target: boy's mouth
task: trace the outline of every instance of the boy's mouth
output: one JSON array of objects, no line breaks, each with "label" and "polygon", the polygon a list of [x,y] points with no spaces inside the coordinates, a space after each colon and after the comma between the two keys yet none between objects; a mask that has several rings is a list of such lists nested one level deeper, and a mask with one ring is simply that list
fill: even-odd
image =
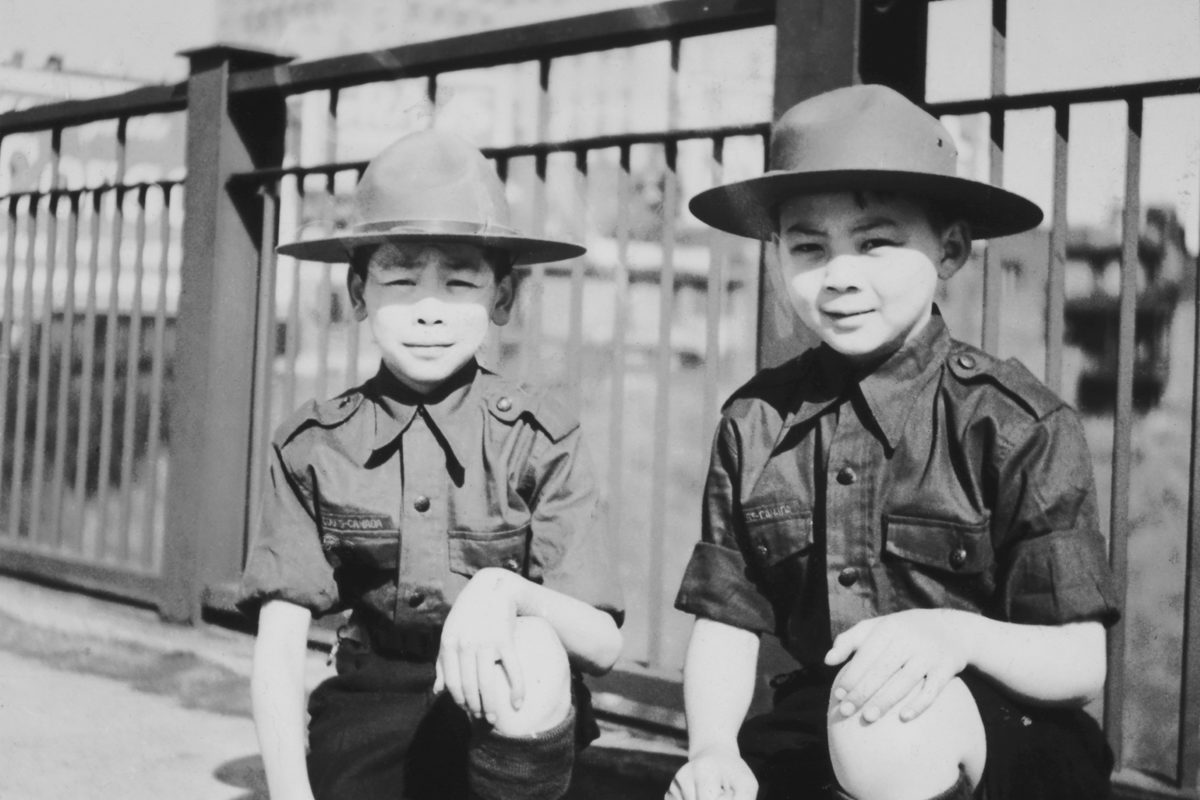
[{"label": "boy's mouth", "polygon": [[834,320],[846,320],[872,313],[870,309],[856,310],[845,310],[821,309],[821,313]]}]

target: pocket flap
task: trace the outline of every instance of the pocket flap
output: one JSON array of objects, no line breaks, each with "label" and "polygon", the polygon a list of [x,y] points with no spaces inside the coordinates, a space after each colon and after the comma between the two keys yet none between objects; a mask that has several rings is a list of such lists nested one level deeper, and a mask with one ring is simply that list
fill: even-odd
[{"label": "pocket flap", "polygon": [[994,561],[988,519],[973,523],[885,515],[885,552],[920,565],[961,574],[973,574],[982,572]]},{"label": "pocket flap", "polygon": [[753,557],[764,566],[770,567],[793,555],[807,550],[812,544],[812,519],[811,512],[797,510],[787,515],[753,518],[754,511],[748,511],[745,516]]},{"label": "pocket flap", "polygon": [[528,560],[531,529],[528,524],[518,528],[493,532],[461,529],[449,531],[449,569],[458,574],[469,577],[486,567],[499,567],[528,576]]}]

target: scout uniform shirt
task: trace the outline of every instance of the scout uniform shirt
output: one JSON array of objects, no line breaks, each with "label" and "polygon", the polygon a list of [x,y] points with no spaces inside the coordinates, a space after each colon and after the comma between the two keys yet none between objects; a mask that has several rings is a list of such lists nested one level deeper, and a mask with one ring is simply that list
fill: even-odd
[{"label": "scout uniform shirt", "polygon": [[472,362],[431,396],[417,396],[384,368],[363,385],[325,402],[310,402],[280,427],[273,441],[269,486],[260,530],[243,575],[241,607],[250,611],[269,599],[281,599],[308,608],[316,615],[352,608],[351,629],[367,632],[373,649],[422,661],[435,658],[441,626],[457,596],[478,569],[502,567],[622,618],[620,591],[603,533],[601,508],[577,422],[548,397],[522,388]]},{"label": "scout uniform shirt", "polygon": [[1110,625],[1118,614],[1097,523],[1092,468],[1077,415],[1015,361],[1002,362],[951,338],[938,313],[924,330],[876,369],[856,379],[836,353],[823,345],[754,378],[728,401],[715,438],[705,491],[701,538],[685,573],[675,605],[682,610],[754,632],[773,632],[802,664],[819,664],[836,636],[863,619],[913,608],[959,608],[1009,622],[1053,625],[1095,618]]}]

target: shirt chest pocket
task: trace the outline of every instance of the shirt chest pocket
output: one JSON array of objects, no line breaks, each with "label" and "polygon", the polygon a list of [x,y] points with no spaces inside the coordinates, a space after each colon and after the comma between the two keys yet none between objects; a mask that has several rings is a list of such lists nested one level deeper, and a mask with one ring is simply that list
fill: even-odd
[{"label": "shirt chest pocket", "polygon": [[540,577],[531,566],[530,547],[532,535],[531,527],[527,524],[515,528],[498,530],[458,529],[449,531],[448,546],[449,567],[452,572],[470,578],[483,568],[494,567],[506,569],[531,579],[536,579]]},{"label": "shirt chest pocket", "polygon": [[940,573],[955,575],[976,575],[986,572],[992,564],[993,560],[989,521],[986,517],[976,522],[961,522],[898,516],[884,516],[885,555]]}]

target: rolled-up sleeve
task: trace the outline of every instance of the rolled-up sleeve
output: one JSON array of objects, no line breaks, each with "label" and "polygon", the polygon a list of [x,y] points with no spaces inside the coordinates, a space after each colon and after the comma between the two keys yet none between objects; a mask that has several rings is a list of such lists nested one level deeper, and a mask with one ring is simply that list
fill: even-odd
[{"label": "rolled-up sleeve", "polygon": [[687,566],[674,604],[677,609],[694,615],[758,633],[766,633],[775,631],[775,614],[769,602],[749,576],[738,533],[738,485],[740,449],[736,426],[728,416],[721,421],[714,439],[703,499],[701,536]]},{"label": "rolled-up sleeve", "polygon": [[339,596],[332,568],[325,558],[320,545],[319,530],[302,490],[287,469],[278,445],[272,448],[268,482],[259,531],[250,550],[243,576],[237,604],[240,610],[254,618],[262,604],[270,600],[279,599],[307,608],[317,617],[338,608]]},{"label": "rolled-up sleeve", "polygon": [[623,595],[609,536],[604,502],[597,491],[590,462],[580,429],[576,428],[557,441],[543,439],[530,464],[535,485],[532,506],[532,561],[541,575],[544,586],[582,601],[610,614],[619,625],[623,624],[625,612]]},{"label": "rolled-up sleeve", "polygon": [[1081,424],[1073,411],[1065,406],[1024,430],[1003,449],[997,508],[1005,545],[999,554],[999,614],[1009,621],[1032,624],[1058,624],[1094,619],[1110,626],[1120,618],[1119,605],[1107,563],[1105,542],[1099,529],[1092,466]]}]

